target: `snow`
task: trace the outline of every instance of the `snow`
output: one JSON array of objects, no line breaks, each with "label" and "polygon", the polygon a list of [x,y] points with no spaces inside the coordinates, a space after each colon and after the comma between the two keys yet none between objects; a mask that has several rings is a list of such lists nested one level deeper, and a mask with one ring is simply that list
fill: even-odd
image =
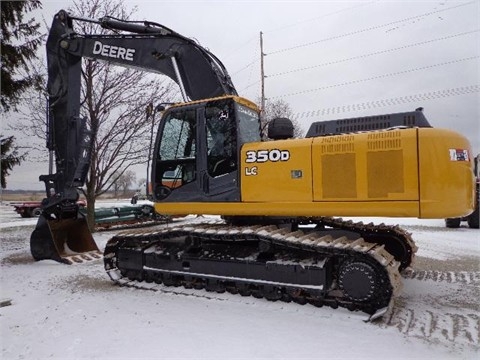
[{"label": "snow", "polygon": [[[411,277],[403,279],[404,289],[395,306],[393,313],[373,323],[364,323],[365,314],[345,310],[269,301],[225,293],[220,294],[152,284],[152,291],[114,285],[105,271],[101,260],[69,266],[50,261],[34,262],[29,252],[29,238],[37,220],[23,219],[8,206],[4,205],[0,207],[0,299],[11,299],[12,305],[0,307],[0,339],[3,359],[243,359],[277,358],[310,359],[328,358],[335,359],[477,359],[480,352],[480,290],[480,248],[479,231],[463,227],[459,229],[446,229],[442,220],[394,219],[363,219],[367,222],[399,224],[411,233],[419,248],[417,261]],[[94,238],[101,250],[116,231],[94,233]]]}]

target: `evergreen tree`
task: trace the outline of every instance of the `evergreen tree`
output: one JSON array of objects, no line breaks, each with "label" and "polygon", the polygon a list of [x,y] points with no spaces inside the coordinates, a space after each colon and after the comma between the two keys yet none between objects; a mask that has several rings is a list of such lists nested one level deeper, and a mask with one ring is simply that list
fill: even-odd
[{"label": "evergreen tree", "polygon": [[6,178],[9,173],[15,165],[20,165],[20,162],[25,159],[25,155],[19,155],[17,148],[14,144],[15,137],[11,136],[3,138],[0,134],[1,160],[0,168],[1,172],[1,186],[3,189],[6,188]]},{"label": "evergreen tree", "polygon": [[2,32],[1,43],[1,105],[5,111],[16,110],[20,100],[22,93],[30,87],[39,85],[39,76],[30,74],[29,69],[29,62],[37,58],[37,49],[42,44],[43,36],[39,31],[40,25],[34,18],[28,20],[24,20],[24,14],[42,7],[40,0],[14,1],[5,1],[1,0],[1,28]]}]

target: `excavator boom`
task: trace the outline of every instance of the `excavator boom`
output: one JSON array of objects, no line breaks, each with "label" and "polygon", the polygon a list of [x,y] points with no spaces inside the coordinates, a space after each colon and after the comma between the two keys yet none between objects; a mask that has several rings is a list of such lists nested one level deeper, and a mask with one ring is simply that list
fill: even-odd
[{"label": "excavator boom", "polygon": [[[98,249],[89,230],[85,217],[79,210],[77,203],[79,196],[78,191],[85,183],[90,163],[90,156],[94,135],[87,126],[87,119],[81,115],[81,82],[82,58],[96,59],[110,62],[122,66],[130,66],[147,71],[165,75],[177,82],[185,100],[194,100],[223,95],[236,95],[236,91],[224,66],[213,54],[195,42],[159,24],[148,22],[130,22],[107,17],[97,20],[71,16],[67,12],[62,10],[55,15],[46,43],[48,68],[49,117],[47,123],[47,147],[54,158],[56,172],[40,176],[40,181],[45,182],[46,196],[42,203],[42,213],[35,229],[31,236],[31,253],[36,260],[51,259],[62,261],[72,254],[85,253],[96,254]],[[112,34],[81,34],[74,30],[74,22],[86,22],[95,23],[106,29],[112,30]]]}]

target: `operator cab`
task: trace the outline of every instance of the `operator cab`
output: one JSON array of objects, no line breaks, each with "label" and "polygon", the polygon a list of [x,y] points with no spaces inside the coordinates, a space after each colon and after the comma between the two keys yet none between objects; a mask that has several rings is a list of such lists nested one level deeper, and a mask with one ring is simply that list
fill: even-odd
[{"label": "operator cab", "polygon": [[154,186],[154,200],[166,202],[215,201],[240,201],[239,169],[239,156],[241,147],[244,143],[257,142],[261,141],[259,111],[256,105],[242,98],[232,96],[204,100],[171,107],[163,114],[156,140],[152,173],[152,182]]}]

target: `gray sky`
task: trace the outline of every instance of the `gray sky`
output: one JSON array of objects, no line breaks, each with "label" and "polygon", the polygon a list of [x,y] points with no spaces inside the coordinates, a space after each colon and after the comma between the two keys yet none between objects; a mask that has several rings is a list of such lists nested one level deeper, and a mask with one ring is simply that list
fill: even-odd
[{"label": "gray sky", "polygon": [[[138,11],[132,20],[149,20],[163,24],[186,36],[194,38],[220,58],[227,68],[241,96],[256,100],[260,93],[259,32],[263,32],[265,59],[265,97],[272,99],[282,98],[290,104],[305,132],[313,121],[410,111],[422,105],[426,117],[434,127],[455,130],[469,137],[474,153],[480,152],[480,0],[472,1],[161,1],[127,1],[128,6],[138,6]],[[37,177],[47,171],[47,164],[24,162],[7,180],[9,189],[43,189]],[[57,10],[69,8],[73,1],[44,1],[41,14],[49,24]],[[11,114],[1,127],[8,121],[15,121],[15,114]],[[140,172],[136,178],[145,177]]]}]

